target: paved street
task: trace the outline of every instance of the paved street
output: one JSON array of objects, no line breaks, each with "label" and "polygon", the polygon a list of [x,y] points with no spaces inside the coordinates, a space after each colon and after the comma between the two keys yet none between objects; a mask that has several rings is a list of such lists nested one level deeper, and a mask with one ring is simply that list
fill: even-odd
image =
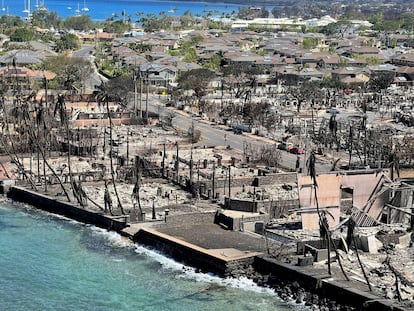
[{"label": "paved street", "polygon": [[[197,117],[193,117],[189,114],[183,111],[173,108],[164,106],[159,100],[157,95],[150,95],[148,106],[148,111],[155,113],[160,113],[161,116],[165,116],[169,113],[174,112],[175,116],[173,119],[173,126],[178,129],[185,131],[187,131],[193,123],[195,128],[201,131],[202,139],[199,144],[208,146],[227,145],[236,150],[243,151],[245,144],[251,144],[253,150],[258,150],[261,145],[266,144],[277,144],[277,142],[267,138],[260,137],[255,135],[243,133],[244,134],[235,134],[228,127],[215,125],[210,122],[202,120]],[[282,159],[281,165],[294,170],[296,163],[297,155],[292,154],[285,151],[281,151]],[[316,165],[317,172],[325,172],[330,170],[331,166],[332,165],[318,161]],[[303,155],[300,155],[300,166],[305,170],[306,162]]]},{"label": "paved street", "polygon": [[85,59],[91,62],[93,70],[95,71],[85,80],[85,89],[94,90],[96,85],[100,85],[102,81],[107,81],[107,78],[103,76],[98,72],[94,62],[94,57],[92,52],[94,51],[94,46],[92,45],[84,45],[80,50],[73,52],[73,57],[77,57]]}]

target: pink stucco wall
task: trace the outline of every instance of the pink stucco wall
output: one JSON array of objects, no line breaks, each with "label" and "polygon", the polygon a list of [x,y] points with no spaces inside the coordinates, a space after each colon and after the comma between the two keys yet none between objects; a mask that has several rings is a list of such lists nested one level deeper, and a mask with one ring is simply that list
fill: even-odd
[{"label": "pink stucco wall", "polygon": [[[353,205],[361,209],[365,208],[365,212],[372,217],[376,219],[379,215],[388,196],[387,192],[379,196],[374,200],[372,205],[366,205],[373,192],[383,176],[383,172],[377,173],[347,174],[334,173],[332,174],[319,174],[316,179],[318,186],[316,190],[318,201],[318,205],[321,209],[326,208],[333,217],[327,216],[330,227],[339,224],[340,212],[341,188],[349,188],[353,189]],[[302,219],[302,228],[311,230],[319,228],[319,218],[316,210],[316,206],[313,183],[310,176],[298,176],[298,183],[300,208],[305,210],[306,212],[301,213]]]}]

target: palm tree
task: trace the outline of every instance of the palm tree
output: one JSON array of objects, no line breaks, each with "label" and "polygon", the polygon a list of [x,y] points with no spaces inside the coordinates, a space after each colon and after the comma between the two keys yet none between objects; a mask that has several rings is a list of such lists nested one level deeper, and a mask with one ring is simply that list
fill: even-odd
[{"label": "palm tree", "polygon": [[[142,218],[143,213],[140,200],[140,193],[139,193],[142,180],[141,165],[141,159],[140,159],[139,157],[135,164],[135,171],[136,169],[135,176],[135,183],[131,197],[133,201],[134,201],[138,204],[139,212],[140,212],[139,217],[140,220],[144,220]],[[134,202],[134,209],[136,205]]]},{"label": "palm tree", "polygon": [[115,173],[113,163],[113,138],[112,134],[113,126],[111,115],[111,112],[109,106],[109,95],[107,92],[105,83],[102,83],[100,87],[100,92],[97,96],[99,106],[100,105],[104,102],[106,107],[107,115],[108,113],[109,125],[109,147],[110,167],[112,183],[113,185],[115,194],[117,198],[118,206],[120,208],[122,215],[125,215],[123,207],[120,199],[118,193],[116,185]]},{"label": "palm tree", "polygon": [[64,96],[65,95],[59,94],[58,99],[56,103],[54,112],[55,116],[58,112],[61,124],[65,127],[66,136],[67,152],[67,162],[69,174],[69,181],[74,195],[79,204],[83,207],[87,206],[86,205],[86,195],[81,186],[80,183],[76,183],[73,177],[71,162],[71,138],[70,140],[71,135],[69,127],[69,122],[68,117],[66,111],[66,106]]}]

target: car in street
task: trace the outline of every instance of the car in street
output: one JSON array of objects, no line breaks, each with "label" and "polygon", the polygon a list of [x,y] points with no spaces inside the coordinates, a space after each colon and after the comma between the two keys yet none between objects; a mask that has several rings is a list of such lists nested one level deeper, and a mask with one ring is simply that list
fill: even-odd
[{"label": "car in street", "polygon": [[290,153],[295,154],[303,154],[305,153],[304,149],[302,149],[298,147],[292,147],[289,151]]},{"label": "car in street", "polygon": [[326,113],[334,114],[338,114],[341,112],[336,108],[330,108],[326,110]]},{"label": "car in street", "polygon": [[286,142],[280,142],[277,146],[278,149],[282,150],[286,150],[288,145]]}]

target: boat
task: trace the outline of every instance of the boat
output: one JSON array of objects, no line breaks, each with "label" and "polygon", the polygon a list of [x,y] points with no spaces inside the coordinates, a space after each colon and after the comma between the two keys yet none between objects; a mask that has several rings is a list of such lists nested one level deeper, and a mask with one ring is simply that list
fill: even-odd
[{"label": "boat", "polygon": [[41,11],[47,11],[47,9],[44,3],[44,1],[40,1],[40,4],[38,0],[36,0],[36,2],[35,6],[36,10]]},{"label": "boat", "polygon": [[85,2],[87,1],[84,0],[84,4],[82,10],[82,11],[87,12],[89,11],[89,8],[87,7]]},{"label": "boat", "polygon": [[27,4],[25,0],[24,3],[24,10],[21,12],[25,13],[28,13],[29,16],[30,12],[30,0],[28,0],[28,2]]},{"label": "boat", "polygon": [[26,5],[26,1],[24,1],[24,7],[25,7],[23,11],[25,13],[27,13],[27,17],[24,18],[29,21],[30,21],[32,17],[31,11],[31,7],[30,0],[27,0],[27,7]]},{"label": "boat", "polygon": [[2,0],[2,5],[1,9],[3,12],[6,11],[6,7],[4,5],[4,0]]},{"label": "boat", "polygon": [[79,16],[81,11],[80,10],[79,2],[78,1],[77,9],[75,11],[75,15],[78,16]]}]

